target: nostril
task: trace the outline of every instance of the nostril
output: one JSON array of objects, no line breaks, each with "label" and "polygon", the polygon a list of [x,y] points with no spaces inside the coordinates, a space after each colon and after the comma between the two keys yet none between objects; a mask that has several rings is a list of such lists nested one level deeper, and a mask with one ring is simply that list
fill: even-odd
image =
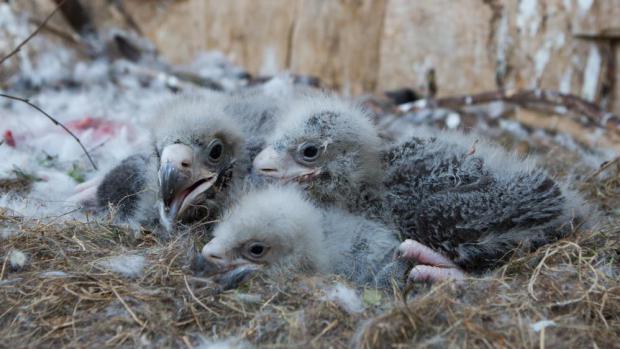
[{"label": "nostril", "polygon": [[224,259],[220,256],[215,254],[209,254],[208,257],[209,258],[213,260],[221,260]]}]

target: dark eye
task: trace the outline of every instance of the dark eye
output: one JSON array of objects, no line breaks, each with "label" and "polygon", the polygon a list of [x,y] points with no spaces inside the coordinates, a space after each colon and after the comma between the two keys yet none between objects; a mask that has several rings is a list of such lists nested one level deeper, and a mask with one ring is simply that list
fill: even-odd
[{"label": "dark eye", "polygon": [[263,256],[266,252],[268,248],[267,247],[267,246],[262,243],[258,242],[255,242],[250,244],[247,248],[248,255],[254,258],[259,258]]},{"label": "dark eye", "polygon": [[223,151],[223,145],[221,141],[217,139],[214,139],[210,144],[208,148],[208,155],[210,160],[213,161],[217,161],[222,157]]},{"label": "dark eye", "polygon": [[320,154],[320,150],[318,146],[314,144],[310,143],[305,143],[301,145],[299,149],[299,153],[304,161],[312,161],[316,160],[319,156]]}]

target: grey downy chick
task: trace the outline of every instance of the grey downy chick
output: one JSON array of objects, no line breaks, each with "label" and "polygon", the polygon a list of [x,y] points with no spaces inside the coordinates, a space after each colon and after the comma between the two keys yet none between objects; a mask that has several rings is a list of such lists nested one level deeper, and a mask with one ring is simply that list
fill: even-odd
[{"label": "grey downy chick", "polygon": [[154,119],[153,133],[154,145],[159,164],[158,176],[159,190],[159,215],[161,223],[170,228],[179,217],[190,221],[195,220],[214,219],[222,208],[226,206],[234,187],[244,180],[250,162],[245,147],[245,135],[235,119],[225,112],[228,100],[221,95],[208,97],[187,97],[181,98],[163,110],[158,118]]},{"label": "grey downy chick", "polygon": [[[535,248],[564,236],[570,232],[572,223],[584,217],[582,200],[565,185],[552,178],[532,161],[520,159],[483,141],[476,143],[474,138],[456,133],[441,133],[433,137],[413,137],[408,141],[385,149],[369,117],[363,110],[336,97],[325,95],[301,99],[287,111],[285,121],[278,126],[267,146],[254,160],[255,171],[282,181],[295,181],[301,183],[316,202],[335,205],[354,213],[377,218],[395,226],[404,236],[422,244],[408,242],[406,246],[427,246],[441,253],[467,272],[481,272],[499,265],[518,247]],[[403,256],[419,256],[421,251],[410,251]]]},{"label": "grey downy chick", "polygon": [[[267,145],[254,160],[254,170],[264,176],[287,182],[293,181],[301,184],[315,201],[327,205],[333,204],[353,212],[374,211],[373,205],[379,205],[384,191],[381,185],[384,172],[384,165],[381,152],[383,145],[374,126],[363,110],[334,96],[324,94],[300,98],[290,105],[283,118],[268,140]],[[366,204],[370,206],[365,210]]]},{"label": "grey downy chick", "polygon": [[244,178],[250,163],[245,150],[244,136],[236,121],[225,113],[225,109],[229,100],[224,94],[214,92],[206,95],[178,97],[164,104],[153,119],[150,128],[151,146],[147,152],[130,156],[106,174],[100,182],[94,184],[97,204],[101,209],[113,205],[121,222],[134,222],[138,224],[162,224],[169,232],[177,222],[191,222],[213,218],[226,203],[233,186]]},{"label": "grey downy chick", "polygon": [[233,286],[249,274],[258,270],[267,273],[338,274],[358,284],[371,285],[387,288],[391,285],[392,278],[403,280],[411,264],[398,261],[393,263],[392,258],[399,244],[396,234],[383,224],[337,209],[320,208],[306,198],[304,193],[296,187],[271,185],[245,194],[223,217],[214,230],[213,239],[204,246],[201,254],[219,273],[219,280],[224,285]]}]

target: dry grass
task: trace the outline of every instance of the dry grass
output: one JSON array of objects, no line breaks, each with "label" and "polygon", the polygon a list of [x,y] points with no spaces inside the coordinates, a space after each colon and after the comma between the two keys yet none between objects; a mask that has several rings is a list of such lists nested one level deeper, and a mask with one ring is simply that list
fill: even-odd
[{"label": "dry grass", "polygon": [[[27,220],[0,210],[0,231],[14,231],[18,233],[0,241],[0,347],[195,347],[203,342],[202,337],[220,339],[233,338],[228,344],[268,347],[349,347],[353,345],[366,348],[433,347],[501,347],[514,348],[547,347],[580,348],[590,347],[607,348],[620,347],[620,214],[617,209],[620,198],[620,168],[614,162],[601,172],[584,176],[581,189],[604,211],[598,227],[574,235],[531,254],[515,256],[506,266],[485,278],[468,280],[461,285],[445,284],[417,287],[405,306],[399,295],[378,295],[370,290],[359,290],[366,306],[362,313],[349,313],[336,302],[325,300],[325,290],[339,279],[288,275],[279,280],[255,279],[237,290],[222,291],[207,280],[193,276],[189,268],[188,239],[182,236],[165,244],[146,232],[135,238],[132,232],[106,224],[70,222],[61,224]],[[120,276],[99,267],[101,259],[121,254],[141,254],[148,260],[141,276],[133,279]],[[23,251],[29,258],[24,268],[12,268],[8,255],[15,250]]]},{"label": "dry grass", "polygon": [[[191,346],[199,343],[198,335],[240,338],[253,343],[324,347],[327,342],[344,348],[364,313],[353,319],[335,304],[321,300],[323,285],[332,281],[313,278],[291,277],[276,283],[256,278],[242,289],[222,292],[207,280],[193,277],[188,269],[187,245],[183,237],[166,244],[157,241],[148,234],[134,240],[129,232],[101,224],[70,223],[60,226],[47,226],[38,222],[28,222],[3,214],[0,219],[5,228],[18,229],[20,233],[3,242],[0,253],[4,257],[0,282],[0,347],[47,347],[58,346],[81,347],[154,345],[158,347]],[[106,257],[131,252],[146,255],[148,262],[142,277],[128,280],[99,268],[97,262]],[[8,259],[9,252],[16,249],[24,252],[30,257],[25,269],[12,271]]]},{"label": "dry grass", "polygon": [[[417,298],[406,307],[400,307],[374,319],[364,328],[358,341],[363,347],[411,347],[412,343],[419,347],[505,347],[512,348],[549,347],[579,348],[594,347],[606,348],[617,347],[620,334],[620,290],[618,254],[618,230],[591,234],[572,241],[563,241],[540,250],[535,254],[515,259],[492,277],[476,280],[469,280],[465,285],[457,286],[450,284],[437,285],[429,292]],[[538,332],[531,325],[540,321],[553,321],[553,325]]]}]

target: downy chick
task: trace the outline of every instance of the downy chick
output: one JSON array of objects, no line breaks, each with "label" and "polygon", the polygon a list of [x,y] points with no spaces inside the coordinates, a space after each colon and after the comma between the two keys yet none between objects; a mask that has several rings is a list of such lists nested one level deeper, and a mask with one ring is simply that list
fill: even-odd
[{"label": "downy chick", "polygon": [[229,99],[226,95],[214,92],[206,95],[177,97],[163,105],[152,121],[150,128],[151,147],[148,152],[131,156],[107,173],[98,183],[96,179],[86,191],[94,191],[98,207],[106,208],[110,205],[114,206],[120,221],[147,225],[162,224],[169,232],[177,222],[191,222],[213,218],[226,203],[233,186],[244,178],[251,163],[245,149],[244,135],[237,122],[224,112]]},{"label": "downy chick", "polygon": [[204,246],[202,254],[207,261],[217,266],[224,284],[240,280],[249,273],[259,270],[269,273],[287,272],[327,274],[338,274],[356,283],[364,285],[375,285],[388,289],[393,278],[402,283],[409,268],[410,263],[399,261],[393,262],[392,258],[399,244],[396,234],[383,224],[334,208],[320,208],[307,199],[301,190],[292,186],[268,186],[261,189],[251,191],[242,197],[224,216],[213,232],[213,239]]}]

